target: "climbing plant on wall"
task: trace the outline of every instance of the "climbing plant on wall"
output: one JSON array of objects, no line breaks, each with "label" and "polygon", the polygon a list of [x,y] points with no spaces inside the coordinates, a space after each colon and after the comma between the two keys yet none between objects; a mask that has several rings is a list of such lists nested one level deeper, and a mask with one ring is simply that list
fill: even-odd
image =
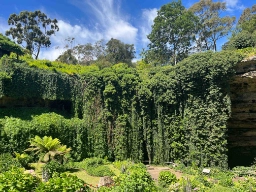
[{"label": "climbing plant on wall", "polygon": [[[95,156],[106,157],[111,160],[122,160],[130,158],[136,161],[148,160],[155,163],[170,161],[181,161],[187,165],[208,166],[227,166],[227,132],[226,125],[230,114],[229,81],[234,74],[234,67],[243,57],[239,53],[224,51],[219,53],[207,52],[193,55],[182,61],[175,66],[156,67],[139,69],[132,68],[125,64],[120,63],[101,70],[93,68],[84,69],[82,73],[61,73],[56,63],[48,63],[48,65],[55,65],[57,70],[53,70],[44,65],[43,69],[36,66],[31,67],[32,61],[28,62],[16,63],[10,60],[2,60],[0,69],[9,77],[1,81],[2,86],[0,95],[4,95],[17,98],[22,97],[38,97],[51,100],[57,99],[64,100],[72,100],[73,115],[80,118],[76,125],[68,121],[68,125],[61,123],[57,129],[58,138],[66,145],[76,152],[72,154],[76,159]],[[54,136],[55,132],[44,132],[44,123],[38,125],[35,121],[31,121],[28,127],[36,127],[36,132],[30,130],[30,134],[39,133]],[[14,138],[11,129],[5,128],[1,130],[7,139]],[[27,143],[16,145],[14,141],[11,149],[21,149]],[[6,123],[11,121],[3,120],[0,127],[9,127]],[[24,126],[18,126],[14,129],[20,133]],[[71,139],[75,139],[75,144]]]}]

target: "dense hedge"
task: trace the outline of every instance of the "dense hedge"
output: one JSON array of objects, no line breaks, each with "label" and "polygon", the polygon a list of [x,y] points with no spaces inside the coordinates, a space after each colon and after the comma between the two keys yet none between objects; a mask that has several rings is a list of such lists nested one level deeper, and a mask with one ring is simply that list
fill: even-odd
[{"label": "dense hedge", "polygon": [[1,137],[0,138],[0,152],[10,152],[12,153],[17,152],[21,152],[29,147],[29,140],[37,135],[40,136],[51,136],[54,138],[59,138],[61,142],[68,146],[72,148],[71,156],[77,160],[80,160],[88,156],[88,143],[87,130],[85,126],[84,121],[78,118],[66,119],[62,116],[55,113],[48,113],[32,117],[32,120],[22,120],[18,118],[8,117],[1,119],[0,124]]},{"label": "dense hedge", "polygon": [[[227,166],[227,157],[226,124],[230,114],[229,87],[228,81],[234,73],[234,66],[242,59],[242,55],[232,52],[207,52],[193,55],[174,66],[151,68],[146,67],[138,69],[131,68],[124,64],[118,64],[111,67],[74,75],[70,75],[51,70],[32,68],[26,64],[14,63],[7,60],[2,61],[2,70],[12,78],[2,79],[3,89],[1,94],[13,97],[40,97],[51,100],[58,99],[69,99],[73,101],[74,114],[82,114],[83,120],[74,119],[68,120],[58,116],[61,121],[55,119],[56,115],[49,114],[48,118],[40,121],[41,116],[35,117],[40,120],[23,121],[7,117],[2,123],[3,130],[7,135],[13,150],[22,149],[29,134],[32,138],[35,134],[44,135],[50,135],[58,137],[62,143],[71,147],[77,154],[77,158],[96,156],[119,160],[130,158],[136,161],[148,160],[157,163],[178,160],[186,164],[203,165]],[[75,143],[74,138],[79,138]]]}]

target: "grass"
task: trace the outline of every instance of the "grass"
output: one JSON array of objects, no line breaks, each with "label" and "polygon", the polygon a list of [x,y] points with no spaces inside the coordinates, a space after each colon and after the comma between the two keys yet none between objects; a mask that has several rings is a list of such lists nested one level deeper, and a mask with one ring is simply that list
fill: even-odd
[{"label": "grass", "polygon": [[74,175],[83,180],[84,181],[86,181],[84,182],[93,186],[97,186],[99,182],[100,178],[100,177],[91,176],[88,174],[87,173],[85,170],[81,169],[75,169],[70,172],[69,173],[69,174]]},{"label": "grass", "polygon": [[[85,170],[81,169],[70,169],[66,172],[69,174],[74,175],[81,179],[86,183],[95,187],[98,185],[100,178],[101,177],[97,177],[89,175]],[[37,175],[40,179],[42,176],[42,168],[44,164],[45,163],[31,163],[30,166],[35,169],[36,176]],[[105,166],[107,166],[116,174],[114,175],[119,175],[121,172],[112,165],[114,164],[109,164]]]}]

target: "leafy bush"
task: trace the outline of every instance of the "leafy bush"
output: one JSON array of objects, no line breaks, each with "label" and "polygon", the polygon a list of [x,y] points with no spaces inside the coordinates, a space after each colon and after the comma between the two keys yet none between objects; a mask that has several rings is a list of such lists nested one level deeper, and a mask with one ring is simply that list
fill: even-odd
[{"label": "leafy bush", "polygon": [[23,153],[22,154],[18,153],[15,152],[15,157],[16,155],[15,159],[25,168],[28,168],[28,163],[30,163],[32,159],[32,157],[27,154]]},{"label": "leafy bush", "polygon": [[119,176],[114,178],[115,183],[116,187],[113,188],[113,191],[118,191],[137,192],[152,192],[157,191],[157,189],[151,177],[147,171],[143,166],[139,164],[140,165],[135,165],[130,168],[124,173],[120,174]]},{"label": "leafy bush", "polygon": [[3,172],[10,170],[11,170],[12,167],[17,167],[21,168],[22,167],[21,163],[10,154],[8,153],[3,153],[5,154],[0,154],[0,173]]},{"label": "leafy bush", "polygon": [[113,176],[115,175],[113,171],[108,167],[103,165],[99,166],[91,167],[87,167],[87,169],[86,170],[89,175],[94,176],[100,177],[107,176]]},{"label": "leafy bush", "polygon": [[19,168],[14,168],[10,170],[2,173],[0,173],[0,191],[9,192],[9,191],[14,192],[30,192],[35,191],[35,190],[37,186],[40,182],[40,179],[30,174],[23,174],[24,170]]},{"label": "leafy bush", "polygon": [[113,162],[114,167],[121,171],[121,172],[125,172],[125,170],[129,169],[133,164],[134,166],[134,163],[130,161],[126,160],[122,161],[117,161]]},{"label": "leafy bush", "polygon": [[161,186],[166,188],[167,187],[173,183],[177,182],[177,179],[175,175],[169,171],[161,171],[159,174],[158,181]]},{"label": "leafy bush", "polygon": [[230,39],[230,43],[229,43],[228,47],[232,49],[232,48],[237,49],[241,49],[249,47],[254,47],[256,45],[256,41],[254,36],[250,33],[247,31],[243,31],[239,33]]},{"label": "leafy bush", "polygon": [[227,170],[223,170],[216,168],[212,168],[211,171],[210,175],[213,179],[218,181],[218,184],[224,187],[232,187],[234,185],[233,180],[234,175],[233,172]]},{"label": "leafy bush", "polygon": [[43,168],[42,170],[44,174],[45,173],[48,177],[49,178],[47,179],[52,178],[53,174],[56,173],[60,174],[61,173],[66,171],[66,170],[65,166],[56,161],[51,161],[47,163],[46,163]]},{"label": "leafy bush", "polygon": [[94,157],[92,158],[88,158],[84,159],[82,162],[77,162],[73,165],[78,168],[85,169],[89,175],[94,176],[102,177],[103,176],[112,176],[116,175],[111,170],[109,167],[105,166],[107,164],[106,160],[105,160],[101,158]]},{"label": "leafy bush", "polygon": [[245,176],[256,176],[255,169],[256,168],[251,167],[237,166],[238,167],[234,167],[232,170],[232,171],[235,175],[240,177]]},{"label": "leafy bush", "polygon": [[38,192],[51,192],[56,191],[61,192],[65,191],[66,192],[72,192],[76,191],[78,192],[80,191],[87,192],[91,191],[89,187],[84,183],[84,181],[73,175],[62,174],[58,177],[54,177],[48,180],[50,181],[46,182],[43,182],[39,184],[35,191]]},{"label": "leafy bush", "polygon": [[239,181],[236,183],[235,184],[234,190],[236,191],[243,192],[252,191],[256,191],[256,178],[254,177],[245,177],[243,180]]},{"label": "leafy bush", "polygon": [[83,164],[85,167],[86,168],[93,167],[97,167],[97,166],[106,164],[105,160],[101,158],[94,157],[92,158],[85,158],[87,159],[83,160]]}]

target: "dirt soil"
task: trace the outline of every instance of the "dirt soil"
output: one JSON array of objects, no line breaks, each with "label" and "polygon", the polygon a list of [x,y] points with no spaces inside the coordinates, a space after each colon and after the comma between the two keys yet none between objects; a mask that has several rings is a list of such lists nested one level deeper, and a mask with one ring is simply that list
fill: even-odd
[{"label": "dirt soil", "polygon": [[166,167],[152,166],[151,165],[149,166],[148,164],[147,169],[147,170],[150,174],[153,179],[153,180],[157,181],[159,176],[159,173],[164,170],[168,170],[174,174],[175,174],[178,179],[182,177],[182,173],[169,168],[170,167]]}]

